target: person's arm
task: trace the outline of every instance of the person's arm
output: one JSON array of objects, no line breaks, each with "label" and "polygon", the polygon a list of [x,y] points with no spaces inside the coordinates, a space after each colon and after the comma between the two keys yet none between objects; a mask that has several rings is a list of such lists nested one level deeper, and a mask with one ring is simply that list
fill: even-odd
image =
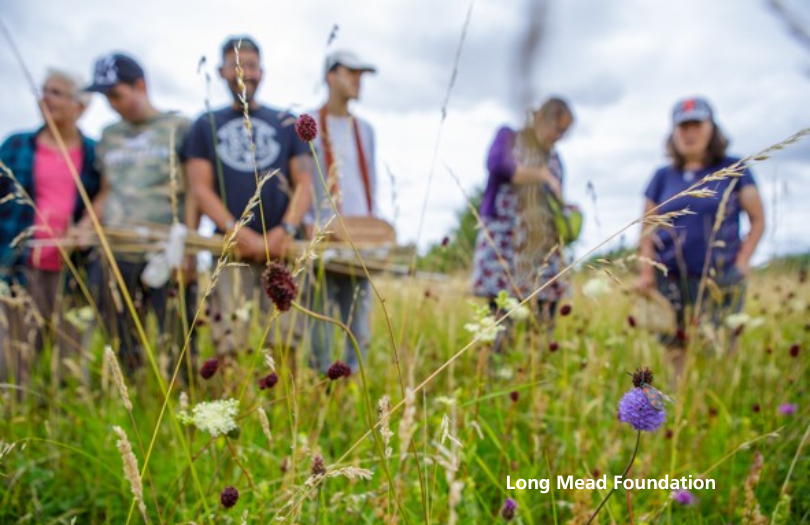
[{"label": "person's arm", "polygon": [[515,170],[511,180],[514,185],[535,184],[544,184],[548,185],[552,192],[561,200],[562,194],[560,181],[551,173],[547,166],[534,167],[518,165]]},{"label": "person's arm", "polygon": [[309,209],[312,202],[312,177],[313,165],[311,156],[307,154],[302,154],[291,158],[289,162],[289,167],[290,179],[293,191],[290,203],[284,216],[282,221],[299,227],[303,218]]},{"label": "person's arm", "polygon": [[[639,257],[644,258],[650,261],[654,259],[655,255],[654,242],[653,238],[655,231],[642,221],[641,227],[642,229],[639,244]],[[655,280],[655,267],[648,262],[644,261],[639,261],[639,277],[637,287],[640,291],[645,292],[649,290],[654,286]],[[651,199],[646,198],[644,208],[644,216],[646,216],[657,206]]]},{"label": "person's arm", "polygon": [[533,167],[517,164],[513,154],[514,142],[516,133],[508,128],[503,127],[498,131],[489,152],[487,160],[487,168],[491,177],[500,183],[511,183],[517,185],[546,183],[557,196],[561,198],[561,189],[559,181],[551,173],[547,166]]},{"label": "person's arm", "polygon": [[184,165],[189,187],[188,193],[194,200],[200,211],[209,217],[221,231],[233,230],[236,219],[228,210],[214,189],[214,171],[209,160],[197,158],[193,158],[186,161]]},{"label": "person's arm", "polygon": [[[217,226],[222,231],[232,231],[236,223],[236,218],[231,214],[214,189],[214,174],[212,165],[209,160],[198,158],[191,158],[185,162],[184,167],[189,185],[188,192],[196,203],[195,213],[201,212],[208,216]],[[248,227],[242,227],[235,238],[237,245],[237,251],[240,258],[251,259],[258,259],[264,255],[264,242],[261,236]]]},{"label": "person's arm", "polygon": [[750,228],[748,235],[742,243],[736,259],[735,264],[740,272],[744,275],[748,273],[750,266],[750,260],[764,233],[765,225],[765,219],[762,201],[758,189],[754,184],[744,186],[740,191],[740,202],[742,210],[749,216]]},{"label": "person's arm", "polygon": [[[286,211],[282,219],[282,223],[288,224],[299,227],[311,204],[313,188],[312,183],[312,160],[310,154],[299,154],[290,159],[288,165],[292,190],[292,195]],[[266,235],[268,253],[271,258],[283,258],[287,253],[290,243],[293,239],[287,233],[282,225],[278,225],[268,231]]]},{"label": "person's arm", "polygon": [[[109,182],[104,173],[100,173],[100,184],[98,192],[93,199],[91,203],[93,211],[100,222],[103,222],[104,211],[109,192]],[[77,224],[77,228],[82,229],[92,229],[92,221],[87,210],[85,210],[84,214]]]}]

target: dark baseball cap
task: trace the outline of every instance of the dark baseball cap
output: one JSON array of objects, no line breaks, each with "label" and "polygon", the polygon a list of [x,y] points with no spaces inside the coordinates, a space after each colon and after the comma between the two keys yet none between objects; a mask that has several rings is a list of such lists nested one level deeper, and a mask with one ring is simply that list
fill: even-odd
[{"label": "dark baseball cap", "polygon": [[132,57],[118,53],[114,53],[98,59],[95,64],[93,76],[93,82],[85,91],[101,93],[105,93],[118,84],[123,82],[129,84],[133,83],[137,80],[145,77],[144,69]]},{"label": "dark baseball cap", "polygon": [[229,52],[233,52],[235,47],[239,46],[240,51],[249,50],[254,51],[257,55],[261,55],[259,46],[251,37],[245,36],[237,36],[235,37],[231,37],[226,40],[221,49],[223,59]]},{"label": "dark baseball cap", "polygon": [[713,120],[713,112],[711,107],[705,99],[698,97],[683,99],[677,103],[673,110],[673,124],[676,126],[689,121],[698,121]]}]

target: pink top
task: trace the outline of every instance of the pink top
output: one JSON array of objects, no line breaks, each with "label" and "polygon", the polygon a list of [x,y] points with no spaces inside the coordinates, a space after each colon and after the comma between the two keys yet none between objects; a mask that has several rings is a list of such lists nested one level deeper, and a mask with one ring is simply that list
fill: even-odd
[{"label": "pink top", "polygon": [[[40,213],[35,214],[34,224],[35,228],[33,237],[36,241],[62,237],[71,223],[77,196],[76,188],[68,166],[61,152],[44,145],[38,140],[34,158],[33,174],[34,178],[34,200]],[[48,271],[59,271],[61,266],[59,251],[55,246],[38,246],[31,251],[30,264],[35,268]],[[82,146],[68,150],[72,162],[77,172],[81,173],[83,160]],[[52,230],[53,236],[46,226]]]}]

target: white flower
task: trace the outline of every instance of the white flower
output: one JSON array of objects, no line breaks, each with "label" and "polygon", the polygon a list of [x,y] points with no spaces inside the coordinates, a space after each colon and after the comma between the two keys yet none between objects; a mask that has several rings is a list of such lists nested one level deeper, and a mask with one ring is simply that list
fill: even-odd
[{"label": "white flower", "polygon": [[587,297],[594,299],[609,294],[611,291],[611,282],[605,277],[594,277],[585,283],[582,288],[582,293]]},{"label": "white flower", "polygon": [[504,367],[499,369],[496,371],[496,376],[501,379],[508,380],[512,379],[514,375],[514,373],[512,369],[508,367]]},{"label": "white flower", "polygon": [[749,328],[754,328],[764,324],[764,320],[760,317],[753,318],[743,312],[727,315],[725,323],[728,328],[735,330],[745,325]]},{"label": "white flower", "polygon": [[238,428],[235,419],[238,413],[239,405],[239,401],[234,399],[228,399],[209,402],[202,402],[198,404],[193,408],[191,416],[184,412],[178,413],[178,417],[180,421],[186,424],[193,424],[200,430],[209,434],[213,437],[224,435]]},{"label": "white flower", "polygon": [[456,401],[454,397],[444,396],[439,396],[434,399],[434,400],[437,404],[441,404],[450,407],[455,405]]},{"label": "white flower", "polygon": [[513,297],[510,297],[505,290],[501,290],[498,294],[495,300],[497,307],[504,312],[514,311],[511,316],[514,319],[518,321],[525,321],[530,315],[530,309],[524,305],[521,305],[519,301]]},{"label": "white flower", "polygon": [[236,309],[234,313],[237,319],[243,322],[249,322],[251,314],[252,306],[253,302],[249,302],[240,308]]},{"label": "white flower", "polygon": [[464,325],[464,329],[471,333],[476,337],[480,336],[480,342],[490,343],[494,342],[498,333],[504,331],[505,327],[502,325],[495,325],[496,319],[492,316],[486,316],[481,318],[478,323],[468,323]]},{"label": "white flower", "polygon": [[66,321],[72,325],[78,332],[83,332],[88,330],[94,317],[94,313],[92,307],[88,306],[71,309],[66,312],[65,317]]}]

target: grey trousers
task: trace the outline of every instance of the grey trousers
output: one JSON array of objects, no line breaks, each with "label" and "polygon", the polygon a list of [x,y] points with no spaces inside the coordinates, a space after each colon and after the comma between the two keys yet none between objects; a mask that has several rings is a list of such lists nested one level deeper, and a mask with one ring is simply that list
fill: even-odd
[{"label": "grey trousers", "polygon": [[[349,327],[358,342],[364,361],[371,338],[370,317],[372,300],[370,283],[366,278],[349,276],[326,271],[323,280],[312,280],[309,284],[309,302],[311,310],[325,316],[340,320]],[[308,333],[312,350],[310,364],[324,373],[335,360],[340,359],[347,363],[355,373],[359,370],[359,362],[354,348],[344,330],[337,326],[321,320],[309,319]]]},{"label": "grey trousers", "polygon": [[[263,289],[262,276],[265,266],[260,264],[250,264],[243,266],[231,266],[223,268],[212,294],[209,313],[210,317],[211,337],[218,354],[223,355],[232,354],[250,349],[250,329],[254,324],[250,322],[256,319],[255,325],[265,330],[275,308]],[[278,316],[270,327],[264,344],[279,350],[283,348],[294,349],[299,345],[302,333],[302,314],[293,309]]]},{"label": "grey trousers", "polygon": [[[52,341],[54,373],[64,368],[65,359],[82,359],[82,339],[75,327],[65,321],[66,308],[63,281],[64,273],[27,268],[25,274],[27,282],[24,296],[12,299],[4,298],[0,307],[0,381],[14,380],[18,385],[29,386],[31,371],[40,352],[47,341]],[[83,363],[75,362],[73,368],[80,371],[85,369]]]}]

